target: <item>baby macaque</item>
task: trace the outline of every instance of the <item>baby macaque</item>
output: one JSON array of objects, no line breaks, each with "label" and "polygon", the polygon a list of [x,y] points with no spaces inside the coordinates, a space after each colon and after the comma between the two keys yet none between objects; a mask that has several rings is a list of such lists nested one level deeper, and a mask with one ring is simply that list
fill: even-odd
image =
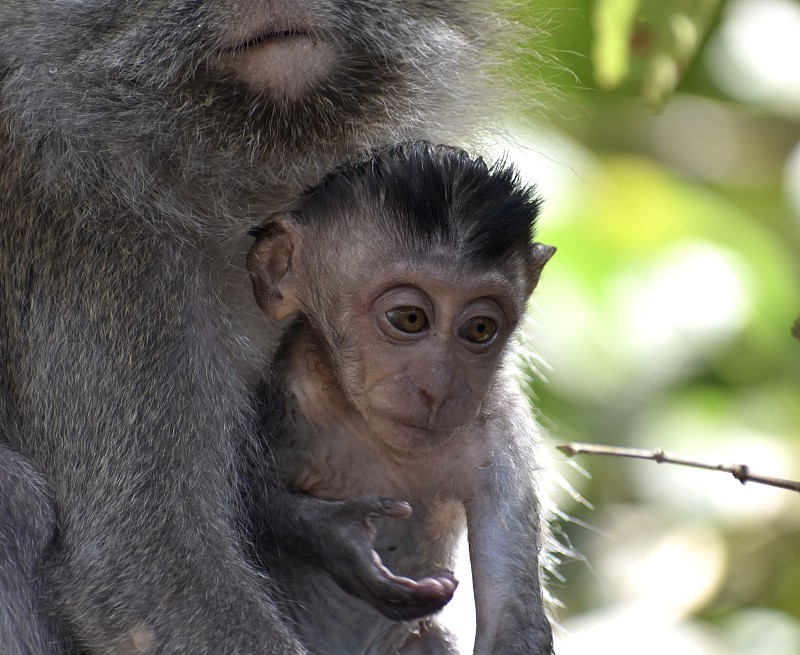
[{"label": "baby macaque", "polygon": [[514,169],[501,163],[492,167],[458,149],[420,142],[394,147],[333,173],[306,195],[300,210],[276,215],[260,228],[247,260],[259,306],[277,320],[296,317],[276,355],[268,390],[267,435],[277,477],[296,497],[294,538],[281,537],[290,554],[267,558],[285,607],[310,652],[317,654],[455,654],[452,637],[434,617],[418,618],[446,604],[457,586],[451,573],[457,544],[466,523],[477,613],[476,655],[549,655],[552,651],[551,631],[543,605],[539,562],[542,522],[537,491],[537,431],[527,406],[503,362],[510,340],[553,247],[531,242],[540,202],[532,189],[521,186]]}]

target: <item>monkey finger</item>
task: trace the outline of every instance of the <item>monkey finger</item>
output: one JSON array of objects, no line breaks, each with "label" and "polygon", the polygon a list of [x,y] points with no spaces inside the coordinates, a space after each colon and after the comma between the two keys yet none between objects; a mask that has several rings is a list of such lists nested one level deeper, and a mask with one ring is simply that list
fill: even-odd
[{"label": "monkey finger", "polygon": [[408,502],[387,498],[379,498],[380,504],[369,514],[368,518],[375,519],[389,518],[396,519],[406,519],[410,518],[413,512],[412,508]]},{"label": "monkey finger", "polygon": [[355,520],[363,520],[370,521],[383,518],[406,519],[412,515],[412,508],[407,502],[375,495],[365,495],[343,501],[342,515]]},{"label": "monkey finger", "polygon": [[418,580],[395,575],[384,566],[380,565],[376,569],[379,574],[363,581],[368,590],[367,600],[383,615],[393,620],[411,620],[423,617],[439,610],[450,601],[458,585],[452,573],[446,570],[438,571]]},{"label": "monkey finger", "polygon": [[432,597],[442,597],[447,596],[449,601],[458,585],[458,583],[452,571],[446,570],[442,570],[434,572],[427,576],[418,580],[392,574],[389,570],[383,567],[388,581],[400,586],[417,595],[428,595]]}]

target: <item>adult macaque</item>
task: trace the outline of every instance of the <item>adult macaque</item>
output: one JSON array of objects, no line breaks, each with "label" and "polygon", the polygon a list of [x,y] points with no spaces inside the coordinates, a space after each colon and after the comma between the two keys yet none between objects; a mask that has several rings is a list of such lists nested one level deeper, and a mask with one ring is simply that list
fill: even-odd
[{"label": "adult macaque", "polygon": [[[46,490],[45,481],[28,460],[0,443],[0,589],[14,590],[14,602],[6,602],[6,598],[0,598],[0,630],[14,628],[18,639],[16,644],[0,644],[0,651],[5,655],[14,655],[46,653],[49,646],[47,639],[52,633],[50,622],[39,601],[42,591],[38,569],[42,555],[50,546],[55,532],[55,519],[53,507]],[[45,629],[39,630],[27,629],[32,623]]]},{"label": "adult macaque", "polygon": [[[390,621],[402,615],[404,591],[425,587],[443,605],[455,589],[451,575],[438,570],[451,568],[465,513],[477,608],[476,655],[544,655],[552,652],[551,632],[543,606],[539,564],[541,522],[536,482],[536,431],[526,406],[503,364],[503,355],[543,267],[555,249],[531,241],[539,203],[531,189],[520,186],[513,169],[498,165],[493,168],[457,149],[419,142],[385,151],[325,178],[296,212],[276,214],[262,229],[247,258],[258,305],[275,319],[295,318],[278,349],[267,389],[267,437],[274,462],[270,473],[298,493],[296,522],[312,526],[279,556],[263,556],[280,589],[284,605],[312,654],[454,653],[451,637],[434,621]],[[407,500],[414,511],[407,521],[384,520],[376,530],[375,518],[406,518],[411,512],[395,498]],[[373,609],[337,588],[320,563],[343,588],[371,603]]]},{"label": "adult macaque", "polygon": [[[12,534],[20,515],[57,533],[46,549],[37,539],[19,542],[8,571],[23,572],[35,560],[38,573],[33,587],[0,576],[0,607],[23,607],[42,590],[41,612],[22,612],[0,623],[0,648],[4,654],[129,653],[240,655],[305,652],[277,612],[263,573],[248,560],[242,501],[253,495],[243,471],[253,446],[252,397],[282,331],[257,311],[244,266],[248,228],[267,212],[278,210],[334,164],[376,143],[438,133],[484,103],[473,102],[470,87],[484,61],[485,29],[495,21],[476,0],[0,0],[0,425],[1,491],[17,482],[36,487],[43,475],[42,503],[9,508],[13,522],[0,527],[0,535]],[[17,466],[8,451],[23,458],[34,467]]]}]

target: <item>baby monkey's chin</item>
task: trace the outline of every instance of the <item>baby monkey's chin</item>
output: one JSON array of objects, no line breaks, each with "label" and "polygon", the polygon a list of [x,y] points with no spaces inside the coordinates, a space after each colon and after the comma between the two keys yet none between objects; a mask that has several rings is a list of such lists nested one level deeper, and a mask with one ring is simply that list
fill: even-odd
[{"label": "baby monkey's chin", "polygon": [[371,417],[368,421],[371,432],[382,444],[391,458],[399,462],[406,464],[417,462],[425,462],[430,454],[451,441],[456,435],[458,429],[441,430],[431,429],[408,424],[384,417]]},{"label": "baby monkey's chin", "polygon": [[233,49],[224,55],[221,62],[222,66],[255,91],[268,93],[276,97],[292,101],[299,99],[316,88],[331,74],[338,60],[338,53],[334,46],[329,42],[301,32],[288,32],[270,35],[240,48]]}]

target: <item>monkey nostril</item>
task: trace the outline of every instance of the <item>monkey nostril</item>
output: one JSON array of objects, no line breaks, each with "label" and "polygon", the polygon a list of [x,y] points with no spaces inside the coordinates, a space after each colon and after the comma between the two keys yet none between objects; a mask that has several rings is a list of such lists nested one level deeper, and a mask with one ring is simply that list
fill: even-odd
[{"label": "monkey nostril", "polygon": [[424,420],[427,428],[432,429],[437,425],[440,417],[441,400],[440,396],[423,389],[419,389],[419,395],[426,415]]},{"label": "monkey nostril", "polygon": [[419,395],[420,397],[428,408],[431,409],[433,408],[434,400],[434,396],[425,390],[424,389],[419,391]]}]

